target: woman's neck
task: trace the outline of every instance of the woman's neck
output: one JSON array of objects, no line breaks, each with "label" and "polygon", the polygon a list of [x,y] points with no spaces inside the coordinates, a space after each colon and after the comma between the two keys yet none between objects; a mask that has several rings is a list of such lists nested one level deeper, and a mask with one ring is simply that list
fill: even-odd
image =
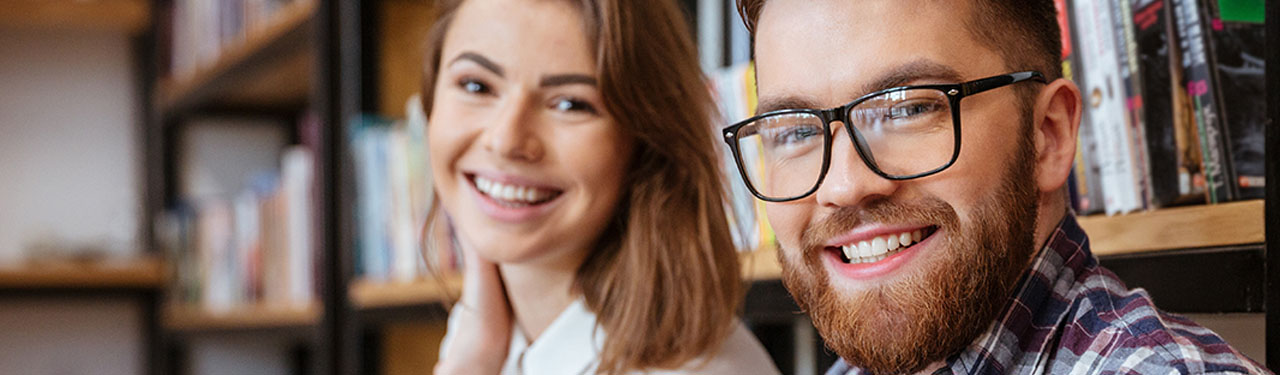
[{"label": "woman's neck", "polygon": [[546,329],[576,298],[576,293],[573,289],[573,283],[579,262],[577,264],[560,266],[516,264],[505,264],[499,266],[517,327],[530,342],[536,340]]}]

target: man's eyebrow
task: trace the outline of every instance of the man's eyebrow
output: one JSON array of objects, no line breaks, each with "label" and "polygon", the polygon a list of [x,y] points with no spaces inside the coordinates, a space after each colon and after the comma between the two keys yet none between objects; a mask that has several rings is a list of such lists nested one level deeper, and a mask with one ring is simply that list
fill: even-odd
[{"label": "man's eyebrow", "polygon": [[[870,93],[886,89],[903,86],[921,80],[932,80],[949,83],[961,83],[964,77],[954,68],[933,61],[921,59],[899,65],[888,70],[871,80],[852,96],[844,99],[846,102]],[[762,97],[757,108],[756,115],[784,109],[821,109],[819,101],[792,95],[778,97]]]},{"label": "man's eyebrow", "polygon": [[948,83],[959,83],[963,81],[963,77],[955,68],[932,61],[921,59],[897,66],[881,74],[863,87],[858,96],[882,90],[906,85],[913,82],[928,79]]},{"label": "man's eyebrow", "polygon": [[493,61],[477,53],[466,51],[468,52],[463,52],[448,63],[451,65],[464,60],[471,61],[492,72],[500,77],[504,77],[504,69]]},{"label": "man's eyebrow", "polygon": [[539,86],[542,87],[549,87],[574,84],[581,84],[593,86],[598,86],[596,78],[585,74],[556,74],[542,77]]},{"label": "man's eyebrow", "polygon": [[761,98],[756,111],[755,115],[758,115],[775,111],[787,109],[817,109],[819,104],[815,101],[802,97],[789,95],[787,96]]}]

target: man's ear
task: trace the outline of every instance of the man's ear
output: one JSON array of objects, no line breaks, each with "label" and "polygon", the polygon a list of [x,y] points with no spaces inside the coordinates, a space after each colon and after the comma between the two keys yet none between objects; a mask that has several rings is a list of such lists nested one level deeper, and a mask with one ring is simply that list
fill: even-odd
[{"label": "man's ear", "polygon": [[1035,102],[1033,128],[1034,145],[1036,152],[1036,180],[1039,191],[1045,193],[1056,191],[1066,183],[1071,171],[1077,149],[1077,137],[1081,118],[1082,108],[1081,95],[1078,87],[1071,81],[1064,79],[1058,79],[1049,83],[1042,89]]}]

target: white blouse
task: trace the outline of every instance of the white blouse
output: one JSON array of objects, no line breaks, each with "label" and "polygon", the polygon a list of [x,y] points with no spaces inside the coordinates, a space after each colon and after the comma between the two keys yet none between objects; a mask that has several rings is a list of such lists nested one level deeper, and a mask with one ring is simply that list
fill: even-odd
[{"label": "white blouse", "polygon": [[[605,339],[605,333],[596,327],[596,315],[587,309],[583,301],[579,299],[573,302],[547,327],[538,339],[531,343],[525,338],[519,329],[514,329],[506,361],[502,370],[502,375],[557,375],[594,374],[599,363],[599,352]],[[766,351],[741,322],[735,319],[733,331],[720,348],[719,352],[707,360],[703,358],[694,359],[681,369],[656,372],[641,372],[649,374],[693,374],[724,375],[752,374],[771,375],[779,373]],[[441,347],[441,356],[445,354],[451,336],[456,334],[454,319],[451,313],[448,332]]]}]

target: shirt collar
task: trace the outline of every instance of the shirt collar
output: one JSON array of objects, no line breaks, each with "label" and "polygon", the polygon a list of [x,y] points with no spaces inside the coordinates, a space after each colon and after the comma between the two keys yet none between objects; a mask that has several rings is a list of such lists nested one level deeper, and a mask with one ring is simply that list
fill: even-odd
[{"label": "shirt collar", "polygon": [[514,329],[506,364],[503,369],[512,370],[516,374],[568,374],[589,373],[594,370],[604,339],[604,332],[596,326],[596,315],[586,308],[583,300],[579,298],[570,304],[542,333],[534,342],[530,343],[519,329]]},{"label": "shirt collar", "polygon": [[[1053,351],[1049,346],[1069,310],[1069,303],[1078,297],[1073,287],[1077,276],[1097,267],[1097,261],[1090,251],[1087,236],[1072,214],[1066,214],[1034,257],[1004,309],[990,327],[962,352],[947,358],[947,366],[938,373],[1003,373],[1016,366],[1043,364]],[[842,359],[827,374],[861,374],[865,372],[847,364]]]}]

